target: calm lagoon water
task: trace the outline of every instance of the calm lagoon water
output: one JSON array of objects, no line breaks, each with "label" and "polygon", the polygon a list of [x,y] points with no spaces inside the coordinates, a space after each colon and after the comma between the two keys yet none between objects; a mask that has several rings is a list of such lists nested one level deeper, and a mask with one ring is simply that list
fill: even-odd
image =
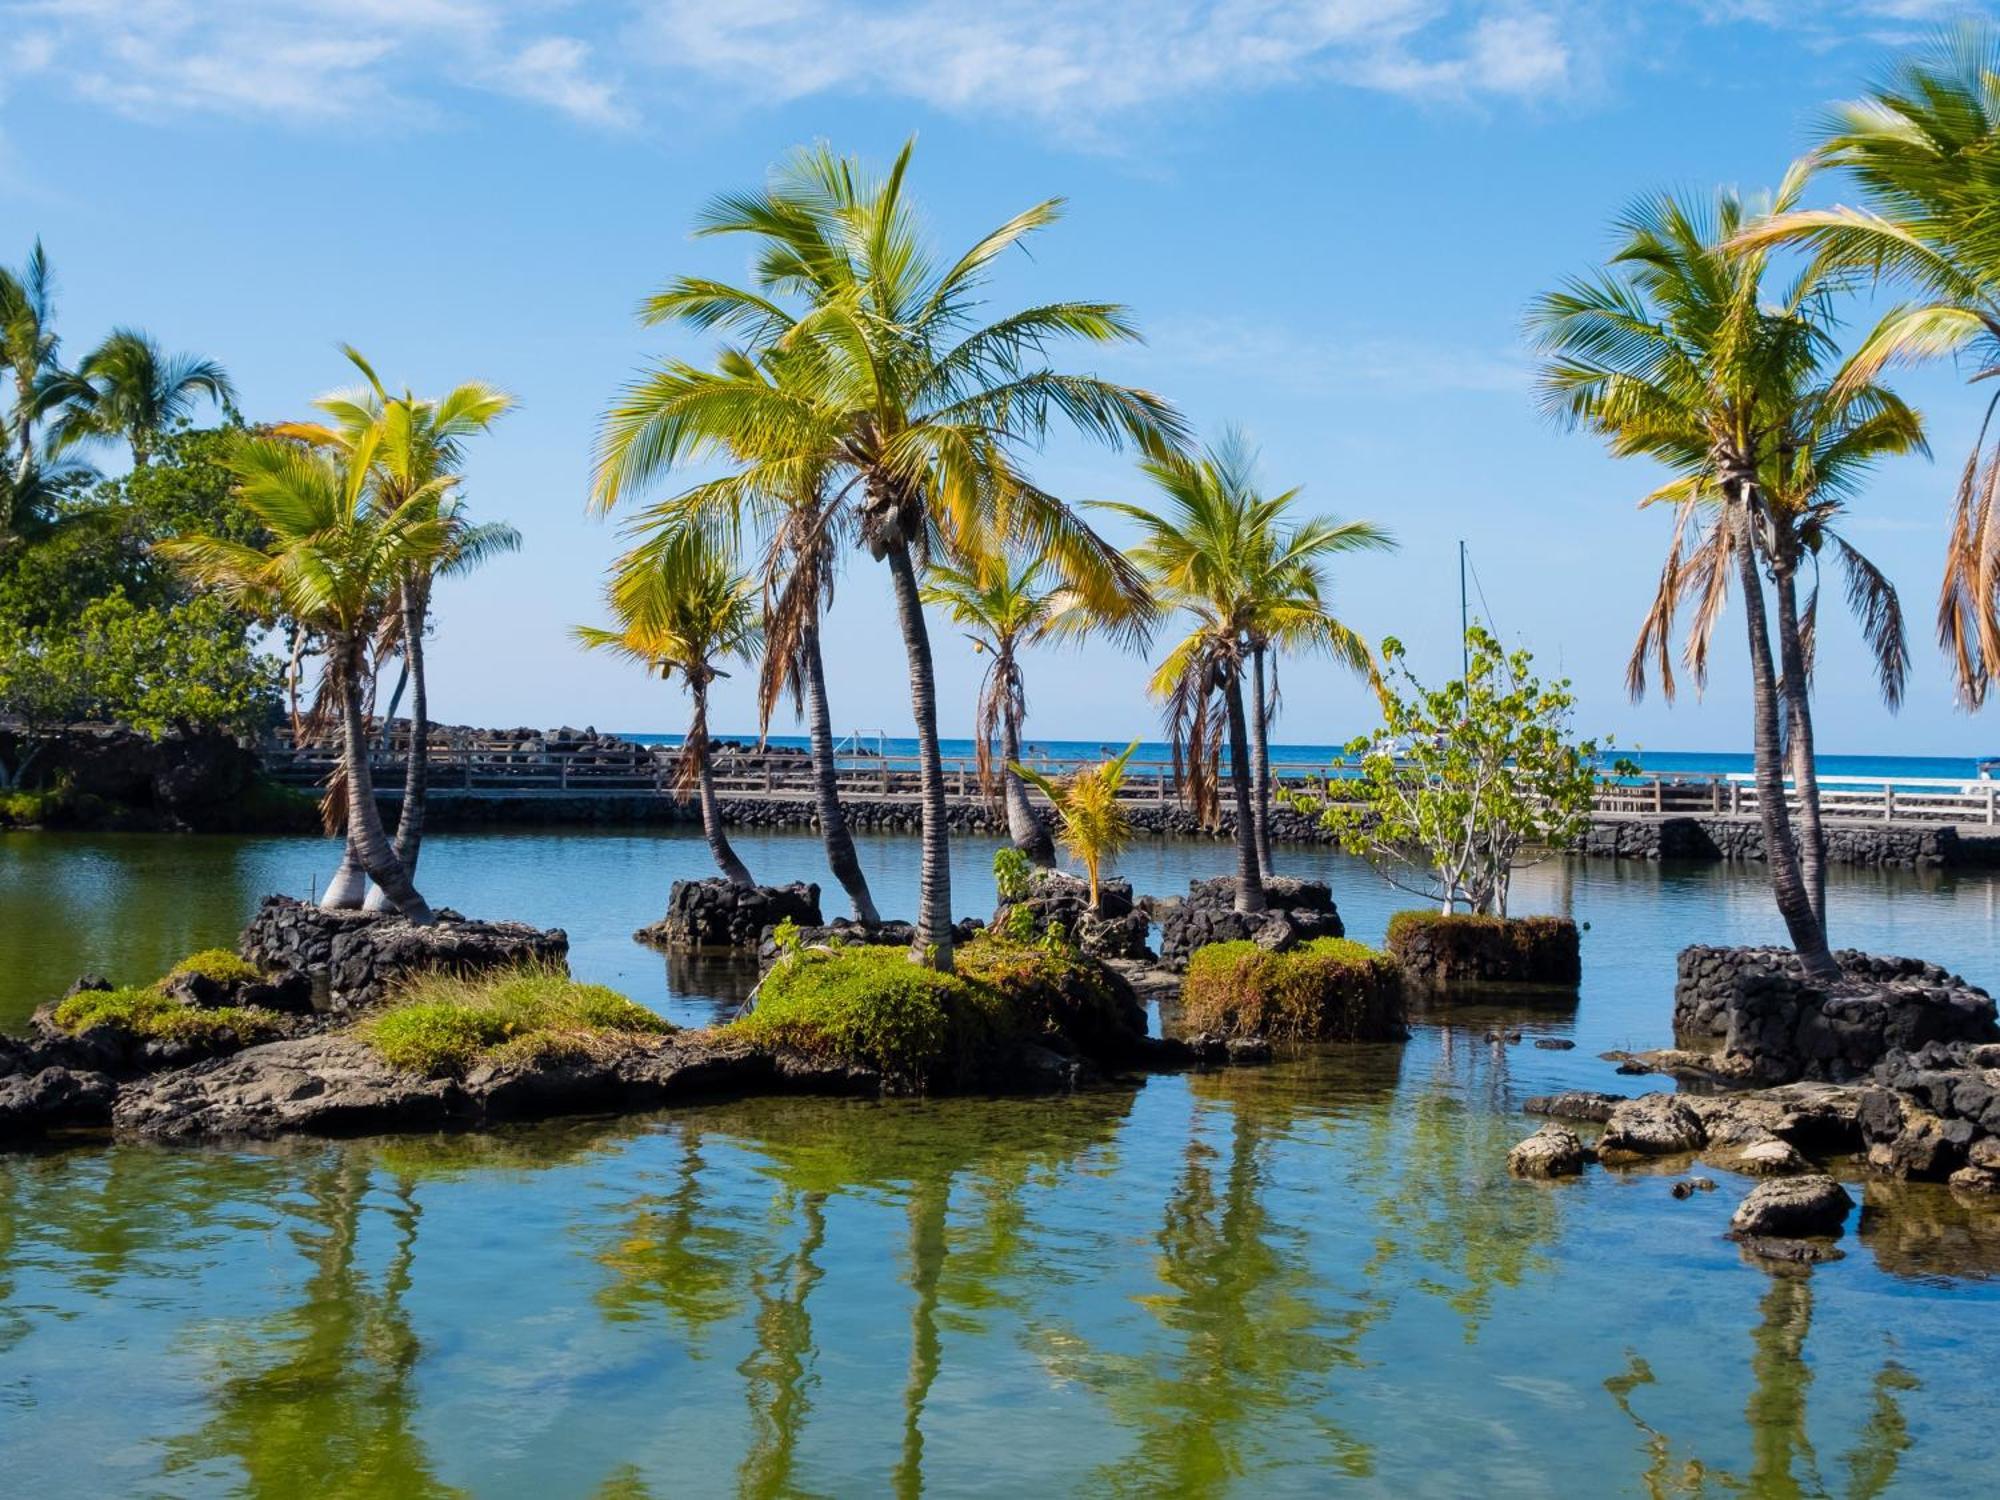
[{"label": "calm lagoon water", "polygon": [[[20,1495],[1324,1494],[1989,1495],[1993,1372],[2000,1361],[2000,1216],[1967,1216],[1942,1191],[1869,1185],[1840,1262],[1795,1275],[1759,1270],[1720,1236],[1745,1180],[1676,1203],[1666,1174],[1597,1172],[1565,1185],[1512,1183],[1503,1170],[1527,1093],[1625,1085],[1595,1053],[1665,1040],[1674,949],[1688,941],[1775,938],[1768,899],[1750,872],[1567,863],[1527,876],[1519,905],[1588,922],[1581,996],[1425,1017],[1406,1046],[1331,1049],[1262,1070],[1168,1077],[1053,1101],[752,1101],[621,1120],[564,1122],[492,1134],[222,1150],[93,1145],[0,1156],[0,1486]],[[0,1027],[86,969],[143,979],[189,948],[228,940],[265,890],[304,891],[331,866],[331,846],[302,840],[0,835]],[[426,891],[468,913],[565,925],[576,970],[694,1022],[733,1006],[741,973],[671,968],[628,936],[705,857],[698,837],[651,833],[440,835],[425,850]],[[1986,877],[1839,874],[1832,897],[1839,942],[1934,957],[1989,985],[2000,978],[2000,888]],[[1288,868],[1331,876],[1354,935],[1378,939],[1395,895],[1338,855],[1288,851]],[[1157,843],[1126,861],[1139,888],[1167,892],[1226,864],[1222,846]],[[764,878],[824,877],[811,839],[746,833],[738,847]],[[879,838],[862,850],[887,909],[914,904],[915,843]],[[989,843],[958,850],[959,909],[990,905]],[[1501,1022],[1579,1043],[1568,1053],[1484,1042]]]}]

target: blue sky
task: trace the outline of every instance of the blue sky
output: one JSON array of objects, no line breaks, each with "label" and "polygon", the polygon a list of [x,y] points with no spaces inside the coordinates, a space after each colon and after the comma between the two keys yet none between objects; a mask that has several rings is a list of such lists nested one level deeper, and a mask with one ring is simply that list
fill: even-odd
[{"label": "blue sky", "polygon": [[[634,324],[638,297],[677,272],[743,275],[741,248],[688,238],[695,210],[714,192],[751,185],[792,146],[819,138],[880,161],[915,133],[914,188],[943,242],[956,246],[1038,198],[1067,197],[1068,217],[998,277],[995,304],[1089,295],[1130,303],[1150,342],[1083,363],[1169,395],[1208,433],[1236,423],[1258,444],[1272,486],[1302,485],[1313,508],[1389,525],[1403,549],[1341,570],[1339,608],[1367,636],[1400,635],[1425,671],[1456,667],[1457,540],[1468,541],[1492,623],[1576,680],[1582,728],[1655,749],[1747,746],[1738,619],[1704,701],[1627,703],[1621,669],[1665,544],[1664,517],[1632,508],[1652,477],[1536,417],[1518,328],[1529,298],[1604,254],[1611,215],[1643,190],[1770,185],[1808,141],[1814,116],[1958,8],[1911,0],[1701,0],[1623,5],[1429,0],[757,0],[571,4],[533,0],[0,0],[0,253],[17,260],[41,233],[60,276],[60,323],[73,350],[125,321],[228,364],[253,419],[290,417],[344,377],[336,343],[358,344],[392,382],[427,392],[476,375],[514,391],[523,407],[472,455],[468,495],[481,513],[518,524],[527,550],[443,595],[431,706],[443,720],[678,729],[683,704],[627,667],[577,653],[566,628],[595,614],[597,580],[618,534],[583,513],[590,436],[605,399],[646,356],[700,348]],[[1995,753],[2000,724],[1955,710],[1928,627],[1952,479],[1972,436],[1979,397],[1946,367],[1900,380],[1929,415],[1937,459],[1885,466],[1849,529],[1901,587],[1915,638],[1910,701],[1892,718],[1854,667],[1859,643],[1844,619],[1826,628],[1819,693],[1820,745],[1830,752]],[[902,661],[880,570],[857,557],[830,625],[830,677],[839,727],[908,732]],[[1089,648],[1030,663],[1031,735],[1111,739],[1155,732],[1139,662]],[[1320,742],[1367,726],[1373,707],[1354,682],[1307,662],[1289,669],[1281,740]],[[1045,485],[1072,497],[1139,497],[1127,458],[1056,439],[1035,467]],[[978,665],[949,629],[936,630],[945,731],[969,729]],[[745,683],[720,692],[719,726],[751,727]]]}]

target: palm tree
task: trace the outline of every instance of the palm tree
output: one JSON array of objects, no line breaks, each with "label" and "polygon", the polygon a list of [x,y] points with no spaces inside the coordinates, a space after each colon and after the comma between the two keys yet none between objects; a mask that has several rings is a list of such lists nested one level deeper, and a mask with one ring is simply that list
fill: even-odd
[{"label": "palm tree", "polygon": [[1112,861],[1129,845],[1133,829],[1129,815],[1119,798],[1127,766],[1139,743],[1136,739],[1121,754],[1111,760],[1091,765],[1060,781],[1023,765],[1009,764],[1011,772],[1032,782],[1049,800],[1060,818],[1064,848],[1085,867],[1091,909],[1100,910],[1101,874],[1103,866]]},{"label": "palm tree", "polygon": [[[410,734],[406,748],[405,785],[394,842],[397,854],[413,877],[420,854],[427,806],[429,733],[424,641],[435,580],[469,573],[494,557],[520,548],[520,533],[504,523],[471,523],[458,496],[465,440],[482,433],[516,404],[510,395],[482,382],[464,382],[440,398],[419,398],[407,389],[392,396],[365,357],[346,344],[341,350],[365,378],[362,388],[331,394],[313,403],[331,418],[330,424],[286,423],[273,429],[277,434],[347,453],[371,454],[370,500],[380,510],[391,513],[417,498],[435,499],[445,529],[437,555],[411,558],[409,573],[397,583],[394,607],[385,617],[376,656],[396,648],[404,664],[385,719],[393,716],[407,679],[411,694]],[[367,893],[366,908],[379,910],[388,900],[379,887]]]},{"label": "palm tree", "polygon": [[646,303],[644,317],[722,331],[784,358],[786,379],[770,381],[668,361],[634,381],[608,412],[600,438],[595,499],[603,507],[685,459],[710,454],[738,460],[734,490],[782,491],[807,473],[823,473],[835,496],[858,496],[855,531],[872,556],[887,563],[909,663],[919,753],[923,835],[919,912],[912,957],[948,970],[952,963],[948,828],[936,720],[935,676],[917,574],[920,561],[966,564],[1012,542],[1048,563],[1093,609],[1145,611],[1144,580],[1066,504],[1031,483],[1018,462],[1057,417],[1104,442],[1180,440],[1181,420],[1160,397],[1094,377],[1061,373],[1044,363],[1049,344],[1072,339],[1104,344],[1138,337],[1123,309],[1108,303],[1062,302],[1023,309],[982,326],[976,321],[977,295],[995,258],[1059,216],[1054,199],[1017,214],[947,264],[930,251],[902,187],[911,152],[908,145],[879,181],[824,147],[797,154],[766,191],[722,197],[707,210],[701,232],[751,236],[759,248],[753,289],[702,278],[680,278]]},{"label": "palm tree", "polygon": [[53,280],[43,246],[38,238],[21,272],[0,268],[0,352],[13,386],[8,441],[16,451],[15,477],[24,477],[34,458],[34,427],[48,407],[47,388],[60,374],[57,358],[59,340],[54,330]]},{"label": "palm tree", "polygon": [[[1365,643],[1324,608],[1324,559],[1338,552],[1391,545],[1387,535],[1368,523],[1318,519],[1287,527],[1283,520],[1299,491],[1264,497],[1255,488],[1252,454],[1234,433],[1196,458],[1153,446],[1140,468],[1160,493],[1160,510],[1122,502],[1099,502],[1138,526],[1141,538],[1128,554],[1150,579],[1160,603],[1188,615],[1192,626],[1153,674],[1148,690],[1164,703],[1176,777],[1190,803],[1208,820],[1218,817],[1221,751],[1227,740],[1237,850],[1236,909],[1249,914],[1265,910],[1264,879],[1269,870],[1268,824],[1257,799],[1269,795],[1268,753],[1257,751],[1270,710],[1260,656],[1276,648],[1322,649],[1365,672],[1370,658]],[[1256,714],[1245,705],[1245,677],[1254,691]]]},{"label": "palm tree", "polygon": [[89,353],[72,375],[63,376],[46,386],[42,400],[49,406],[61,405],[52,441],[57,452],[79,442],[123,438],[130,445],[135,466],[146,466],[160,437],[191,416],[198,399],[205,397],[221,407],[235,401],[235,389],[220,363],[192,355],[167,355],[154,340],[140,331],[120,327]]},{"label": "palm tree", "polygon": [[227,458],[239,500],[270,537],[261,548],[198,534],[158,544],[160,552],[196,580],[263,614],[284,614],[325,641],[327,682],[341,717],[348,850],[404,917],[417,926],[436,921],[383,829],[372,782],[363,705],[371,675],[370,647],[397,586],[418,558],[436,557],[447,544],[449,524],[439,513],[440,485],[387,513],[370,501],[372,451],[337,453],[274,437],[241,434]]},{"label": "palm tree", "polygon": [[680,758],[680,786],[698,785],[704,832],[719,870],[732,885],[749,888],[755,883],[724,834],[709,750],[708,690],[723,673],[717,662],[754,659],[762,636],[756,584],[738,573],[701,532],[686,528],[665,544],[634,550],[615,562],[606,595],[616,628],[576,627],[575,636],[586,648],[611,650],[645,666],[665,681],[679,674],[693,703]]},{"label": "palm tree", "polygon": [[[937,564],[928,572],[920,595],[926,604],[942,607],[989,663],[981,682],[973,730],[982,792],[1003,797],[1011,842],[1039,865],[1054,866],[1054,848],[1048,831],[1030,804],[1018,765],[1027,703],[1020,653],[1026,648],[1052,640],[1076,640],[1098,628],[1114,632],[1121,644],[1144,649],[1151,614],[1132,611],[1108,618],[1091,612],[1075,592],[1054,584],[1038,558],[1013,561],[1001,554],[959,569]],[[1002,755],[997,775],[992,758],[993,740],[998,735]]]},{"label": "palm tree", "polygon": [[[856,511],[849,494],[832,491],[824,465],[808,464],[748,468],[745,474],[703,483],[651,506],[634,518],[631,531],[667,539],[689,524],[708,528],[731,550],[742,547],[746,528],[759,532],[765,640],[758,690],[760,736],[768,733],[771,716],[786,695],[806,718],[818,821],[830,869],[847,893],[855,921],[873,927],[881,921],[842,809],[822,646],[824,620],[832,606],[841,565],[855,539]],[[729,378],[771,385],[782,380],[789,361],[768,353],[759,360],[735,350],[723,350],[718,366]],[[755,456],[738,450],[736,458],[749,463]],[[748,476],[763,476],[767,483],[743,482]]]},{"label": "palm tree", "polygon": [[[1968,24],[1946,35],[1931,51],[1906,60],[1864,99],[1832,110],[1807,169],[1843,171],[1859,186],[1865,206],[1807,210],[1791,206],[1740,231],[1733,247],[1753,256],[1779,244],[1801,245],[1814,253],[1813,280],[1855,272],[1911,287],[1922,301],[1888,312],[1855,353],[1848,379],[1867,383],[1892,363],[1970,355],[1975,382],[2000,374],[2000,248],[1990,230],[2000,212],[2000,29]],[[1988,444],[2000,394],[1988,401],[1978,438],[1960,474],[1937,612],[1937,629],[1962,701],[1971,709],[1982,705],[2000,664],[2000,443]]]},{"label": "palm tree", "polygon": [[[1698,683],[1705,680],[1708,645],[1734,576],[1744,606],[1751,666],[1756,780],[1766,849],[1779,911],[1809,974],[1838,977],[1826,939],[1817,783],[1811,766],[1810,657],[1815,605],[1797,600],[1798,569],[1831,542],[1848,575],[1849,596],[1874,647],[1883,692],[1893,703],[1900,692],[1903,654],[1899,606],[1885,578],[1830,528],[1847,494],[1875,457],[1921,446],[1918,418],[1894,396],[1839,362],[1823,282],[1808,273],[1775,305],[1760,301],[1767,251],[1730,252],[1749,220],[1738,195],[1722,191],[1709,205],[1666,196],[1641,201],[1619,221],[1626,240],[1603,276],[1573,280],[1533,305],[1530,330],[1548,359],[1541,378],[1544,408],[1558,420],[1600,431],[1616,456],[1651,456],[1676,474],[1641,502],[1677,505],[1668,559],[1628,670],[1628,688],[1641,695],[1649,656],[1672,694],[1669,644],[1679,604],[1695,606],[1684,656]],[[1803,828],[1796,832],[1784,795],[1788,730]],[[1779,662],[1775,666],[1762,586],[1767,572],[1775,592]],[[1774,200],[1778,213],[1795,203],[1804,175],[1795,168]]]}]

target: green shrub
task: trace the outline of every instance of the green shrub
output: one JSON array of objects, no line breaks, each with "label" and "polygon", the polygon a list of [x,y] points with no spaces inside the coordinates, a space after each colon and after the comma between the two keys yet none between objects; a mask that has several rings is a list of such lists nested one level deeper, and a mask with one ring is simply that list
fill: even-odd
[{"label": "green shrub", "polygon": [[60,1002],[53,1015],[58,1026],[77,1034],[99,1026],[112,1026],[146,1038],[166,1040],[196,1040],[217,1038],[226,1032],[247,1043],[276,1035],[279,1019],[274,1013],[255,1007],[190,1007],[165,995],[156,987],[128,987],[105,991],[83,991]]},{"label": "green shrub", "polygon": [[988,934],[956,950],[956,973],[946,974],[912,963],[901,947],[862,946],[831,953],[809,950],[781,961],[763,981],[754,1008],[732,1027],[760,1045],[791,1049],[822,1060],[851,1062],[877,1069],[893,1088],[918,1090],[973,1082],[996,1051],[1015,1039],[1058,1033],[1093,1051],[1112,1028],[1129,1028],[1115,978],[1078,952],[1007,942]]},{"label": "green shrub", "polygon": [[167,977],[186,974],[198,975],[221,984],[254,982],[264,977],[259,967],[230,950],[218,947],[202,950],[189,955],[176,964]]},{"label": "green shrub", "polygon": [[1189,1033],[1213,1032],[1228,1036],[1256,1036],[1277,1040],[1387,1040],[1403,1036],[1404,1010],[1400,970],[1388,956],[1346,938],[1321,938],[1284,953],[1271,953],[1246,940],[1198,948],[1191,957],[1180,1003],[1181,1025]]},{"label": "green shrub", "polygon": [[577,982],[558,966],[533,965],[466,978],[441,973],[418,977],[402,988],[387,1008],[361,1022],[356,1034],[394,1066],[435,1076],[462,1073],[480,1061],[594,1051],[643,1035],[665,1035],[677,1029],[662,1017],[605,986]]}]

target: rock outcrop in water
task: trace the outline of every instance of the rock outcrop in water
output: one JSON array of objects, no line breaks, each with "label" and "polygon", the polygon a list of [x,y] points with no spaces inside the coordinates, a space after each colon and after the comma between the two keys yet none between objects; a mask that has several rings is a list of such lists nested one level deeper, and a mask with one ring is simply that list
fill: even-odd
[{"label": "rock outcrop in water", "polygon": [[1458,913],[1447,915],[1432,911],[1404,911],[1393,914],[1387,929],[1386,948],[1415,985],[1436,990],[1465,985],[1503,984],[1566,987],[1577,985],[1581,980],[1580,937],[1576,922],[1562,916],[1537,916],[1504,918]]},{"label": "rock outcrop in water", "polygon": [[638,941],[677,952],[755,952],[769,931],[787,920],[802,928],[816,928],[824,924],[818,884],[794,883],[783,886],[738,886],[720,878],[675,881],[671,888],[665,917],[633,934]]},{"label": "rock outcrop in water", "polygon": [[1090,906],[1088,883],[1074,876],[1052,870],[1035,870],[1029,874],[1026,892],[1019,901],[1000,903],[990,925],[995,931],[1008,932],[1017,912],[1024,911],[1036,934],[1059,928],[1087,954],[1104,959],[1151,960],[1154,956],[1149,944],[1151,917],[1135,900],[1130,881],[1108,877],[1101,881],[1098,907]]},{"label": "rock outcrop in water", "polygon": [[438,971],[466,975],[533,962],[560,964],[568,952],[568,936],[560,929],[539,929],[523,923],[475,921],[444,909],[434,925],[416,928],[396,914],[352,910],[332,911],[282,895],[266,897],[239,943],[242,956],[270,971],[305,975],[334,1011],[351,1010],[378,1003],[395,983],[419,972]]},{"label": "rock outcrop in water", "polygon": [[1278,876],[1264,882],[1268,910],[1252,915],[1234,910],[1235,882],[1230,876],[1191,881],[1188,896],[1153,902],[1153,915],[1161,929],[1160,962],[1170,968],[1183,971],[1193,950],[1215,943],[1253,940],[1278,952],[1321,937],[1344,937],[1345,929],[1327,883]]},{"label": "rock outcrop in water", "polygon": [[1847,1081],[1866,1077],[1893,1052],[1911,1053],[1931,1042],[2000,1042],[1993,999],[1986,992],[1935,965],[1908,958],[1875,956],[1846,949],[1834,954],[1844,977],[1835,985],[1806,980],[1796,954],[1779,948],[1722,948],[1693,946],[1678,955],[1673,1024],[1680,1046],[1710,1054],[1708,1066],[1720,1076],[1745,1084],[1779,1084],[1801,1079]]}]

